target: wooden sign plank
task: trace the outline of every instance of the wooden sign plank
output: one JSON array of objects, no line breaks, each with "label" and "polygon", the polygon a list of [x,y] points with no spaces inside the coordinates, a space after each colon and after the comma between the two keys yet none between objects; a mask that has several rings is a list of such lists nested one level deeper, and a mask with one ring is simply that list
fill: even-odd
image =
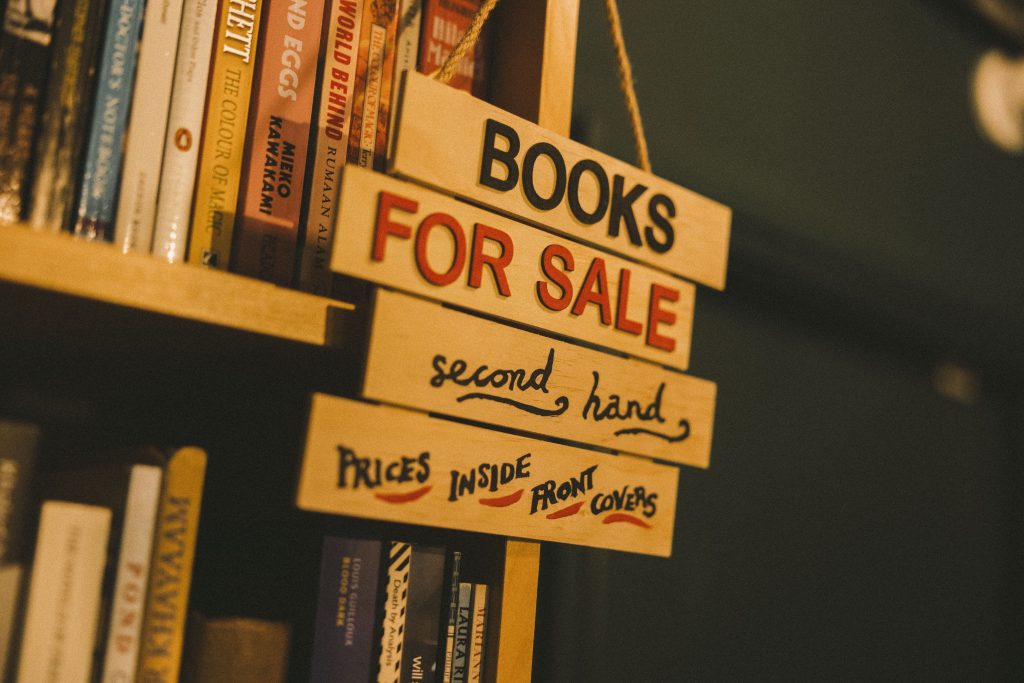
[{"label": "wooden sign plank", "polygon": [[419,186],[351,165],[343,173],[339,213],[331,264],[334,271],[422,295],[589,342],[684,370],[689,358],[695,287],[675,277],[551,234]]},{"label": "wooden sign plank", "polygon": [[321,394],[314,394],[297,495],[297,506],[305,510],[605,548],[661,556],[671,555],[678,479],[678,469],[629,456],[613,456],[446,421],[403,409],[368,404]]},{"label": "wooden sign plank", "polygon": [[367,358],[363,395],[367,398],[443,414],[704,468],[709,464],[716,387],[714,383],[633,360],[618,357],[493,322],[399,293],[378,289],[373,312],[373,325]]},{"label": "wooden sign plank", "polygon": [[411,73],[406,76],[390,171],[509,214],[718,289],[725,288],[731,209],[710,199],[550,131],[421,74]]}]

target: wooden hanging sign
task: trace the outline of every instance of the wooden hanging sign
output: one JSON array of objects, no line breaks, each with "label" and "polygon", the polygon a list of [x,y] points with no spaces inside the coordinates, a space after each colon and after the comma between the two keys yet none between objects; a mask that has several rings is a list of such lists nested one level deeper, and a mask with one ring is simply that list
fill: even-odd
[{"label": "wooden hanging sign", "polygon": [[545,129],[423,75],[412,72],[406,74],[390,168],[392,172],[595,245],[717,289],[725,286],[731,212],[728,207]]},{"label": "wooden hanging sign", "polygon": [[613,549],[666,557],[671,554],[678,480],[678,469],[629,456],[614,456],[450,422],[415,412],[317,394],[313,398],[296,505],[305,510]]},{"label": "wooden hanging sign", "polygon": [[672,276],[534,228],[414,184],[348,164],[343,175],[336,237],[331,262],[332,270],[588,342],[685,370],[689,359],[695,286]]},{"label": "wooden hanging sign", "polygon": [[638,361],[621,358],[490,321],[399,293],[378,289],[373,310],[373,323],[367,356],[363,395],[367,398],[432,412],[705,468],[709,462],[716,389],[714,383]]}]

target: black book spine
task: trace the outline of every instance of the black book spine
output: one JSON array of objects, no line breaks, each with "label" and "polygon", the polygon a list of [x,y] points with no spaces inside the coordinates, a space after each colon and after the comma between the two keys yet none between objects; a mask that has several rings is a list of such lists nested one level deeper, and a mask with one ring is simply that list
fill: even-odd
[{"label": "black book spine", "polygon": [[406,620],[403,648],[401,682],[406,683],[434,683],[437,679],[437,658],[439,646],[441,605],[445,584],[445,549],[414,545],[410,573]]},{"label": "black book spine", "polygon": [[462,554],[458,551],[452,551],[449,590],[449,600],[447,614],[446,632],[444,642],[443,675],[442,679],[443,683],[452,683],[452,666],[459,594],[459,580]]},{"label": "black book spine", "polygon": [[0,421],[0,565],[22,563],[28,559],[29,549],[24,539],[30,496],[31,476],[34,465],[39,435],[39,430],[35,425],[8,421]]}]

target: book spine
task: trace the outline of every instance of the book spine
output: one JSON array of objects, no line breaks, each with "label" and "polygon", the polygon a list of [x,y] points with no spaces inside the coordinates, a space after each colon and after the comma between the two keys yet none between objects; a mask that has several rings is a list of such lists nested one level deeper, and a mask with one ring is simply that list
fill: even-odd
[{"label": "book spine", "polygon": [[469,647],[472,624],[473,604],[473,584],[461,582],[459,586],[459,594],[458,611],[454,645],[452,672],[452,683],[466,683]]},{"label": "book spine", "polygon": [[340,168],[347,162],[347,142],[349,138],[358,48],[363,14],[363,0],[331,0],[331,11],[323,46],[322,65],[317,108],[317,126],[312,137],[315,149],[305,204],[304,226],[299,269],[299,287],[306,291],[321,295],[329,294],[331,276],[328,263],[334,232],[334,219],[337,206]]},{"label": "book spine", "polygon": [[152,251],[155,256],[167,262],[179,262],[184,259],[191,217],[210,65],[218,14],[218,0],[185,0],[178,44],[171,101],[164,143],[163,162],[160,174]]},{"label": "book spine", "polygon": [[110,510],[102,507],[46,500],[42,507],[18,668],[18,683],[35,683],[39,681],[75,683],[90,680],[111,518]]},{"label": "book spine", "polygon": [[34,229],[55,232],[70,228],[76,179],[87,131],[87,115],[92,106],[93,85],[100,44],[101,23],[106,3],[99,0],[75,0],[60,5],[53,51],[62,57],[51,61],[47,98],[35,151],[32,191],[33,198],[28,222]]},{"label": "book spine", "polygon": [[379,582],[382,545],[380,541],[348,539],[325,537],[322,550],[319,590],[315,624],[312,675],[312,681],[350,680],[365,683],[371,680],[374,630]]},{"label": "book spine", "polygon": [[473,615],[471,629],[469,660],[467,671],[467,680],[472,683],[478,683],[482,678],[486,632],[487,606],[487,586],[483,584],[474,584],[473,605]]},{"label": "book spine", "polygon": [[388,113],[395,61],[395,40],[397,28],[397,0],[365,0],[364,13],[356,75],[355,98],[349,142],[348,161],[356,163],[360,166],[383,171],[386,163]]},{"label": "book spine", "polygon": [[47,68],[53,31],[55,3],[45,3],[40,7],[28,2],[12,2],[5,8],[0,36],[0,148],[3,152],[0,156],[0,221],[11,222],[19,220],[27,213],[27,201],[30,194],[29,181],[31,177],[32,150],[41,117],[42,104],[48,72]]},{"label": "book spine", "polygon": [[396,130],[396,122],[398,111],[398,102],[401,92],[402,75],[409,70],[416,70],[420,37],[423,0],[401,0],[396,38],[396,60],[394,70],[394,83],[392,88],[388,128],[388,150],[393,147]]},{"label": "book spine", "polygon": [[138,66],[131,106],[131,116],[128,126],[120,191],[117,208],[114,238],[115,243],[122,252],[149,253],[151,247],[160,172],[167,126],[173,73],[181,24],[182,0],[149,1],[144,14],[144,28],[139,48]]},{"label": "book spine", "polygon": [[[423,29],[419,52],[418,71],[425,74],[431,74],[440,69],[447,59],[451,51],[468,29],[481,4],[481,0],[424,0]],[[489,32],[485,30],[478,39],[472,53],[466,55],[458,65],[455,74],[448,84],[452,87],[470,92],[479,97],[483,96],[486,84],[485,75],[485,60]]]},{"label": "book spine", "polygon": [[171,457],[165,470],[157,518],[145,614],[142,629],[137,679],[148,682],[177,682],[181,664],[188,600],[191,583],[207,453],[197,448],[182,448]]},{"label": "book spine", "polygon": [[402,650],[402,670],[400,680],[404,683],[434,683],[436,679],[442,597],[445,581],[445,551],[441,548],[414,545],[411,561],[407,606],[407,615]]},{"label": "book spine", "polygon": [[258,78],[254,92],[254,106],[242,176],[238,231],[232,270],[281,285],[291,285],[294,277],[301,207],[305,186],[305,176],[318,57],[323,28],[324,4],[274,0],[266,9]]},{"label": "book spine", "polygon": [[39,435],[38,428],[34,425],[0,420],[0,680],[7,680],[5,672],[11,667],[12,638],[15,630],[15,620],[20,611],[23,568],[27,563],[28,544],[24,536],[27,523],[31,483]]},{"label": "book spine", "polygon": [[123,158],[122,154],[124,137],[136,67],[137,44],[142,23],[144,0],[115,0],[108,15],[97,80],[97,88],[88,138],[84,154],[84,163],[74,228],[75,235],[90,240],[98,239],[110,241],[113,237],[113,223]]},{"label": "book spine", "polygon": [[226,270],[229,266],[250,105],[251,95],[263,0],[222,0],[210,77],[202,143],[199,161],[188,251],[188,261],[200,265]]},{"label": "book spine", "polygon": [[409,578],[412,548],[408,543],[393,541],[390,545],[387,563],[384,613],[382,622],[381,649],[378,664],[377,683],[399,683],[402,657],[402,645],[405,626]]},{"label": "book spine", "polygon": [[454,550],[451,560],[451,568],[449,588],[449,601],[447,617],[444,661],[443,670],[443,683],[451,683],[455,634],[457,623],[461,560],[462,553]]},{"label": "book spine", "polygon": [[160,500],[161,468],[149,465],[136,465],[131,468],[117,566],[103,669],[101,680],[105,683],[129,683],[135,680],[143,615],[147,590],[157,509]]}]

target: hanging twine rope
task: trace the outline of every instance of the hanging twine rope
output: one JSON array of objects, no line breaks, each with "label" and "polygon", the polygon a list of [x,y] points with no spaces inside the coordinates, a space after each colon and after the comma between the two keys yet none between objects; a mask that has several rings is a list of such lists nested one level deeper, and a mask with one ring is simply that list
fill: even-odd
[{"label": "hanging twine rope", "polygon": [[[638,165],[647,172],[651,171],[648,149],[634,86],[631,67],[626,50],[616,0],[605,0],[606,12],[615,49],[619,73],[619,86],[629,113]],[[486,21],[499,0],[486,0],[475,15],[470,26],[449,55],[442,67],[433,73],[433,77],[447,84],[455,74],[457,67],[463,58],[474,46]]]},{"label": "hanging twine rope", "polygon": [[441,68],[434,74],[435,78],[445,83],[449,83],[455,74],[458,66],[465,55],[475,46],[484,25],[493,9],[497,4],[498,0],[485,0],[474,17],[470,26],[450,53]]}]

